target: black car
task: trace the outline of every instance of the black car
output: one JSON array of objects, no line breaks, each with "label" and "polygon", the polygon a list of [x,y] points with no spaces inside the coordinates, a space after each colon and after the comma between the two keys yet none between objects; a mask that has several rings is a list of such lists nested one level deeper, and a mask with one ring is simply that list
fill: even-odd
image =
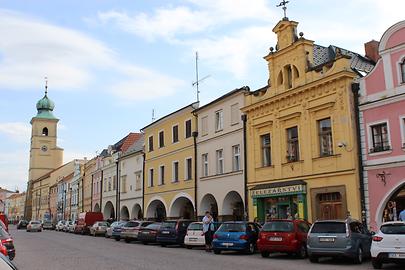
[{"label": "black car", "polygon": [[162,223],[160,223],[156,222],[156,223],[149,224],[149,225],[143,228],[141,228],[138,234],[138,241],[140,241],[144,244],[152,243],[156,242],[156,240],[157,234],[160,228]]},{"label": "black car", "polygon": [[175,220],[167,221],[163,222],[157,234],[156,240],[161,246],[165,246],[169,244],[179,245],[183,245],[184,243],[184,239],[187,232],[188,225],[194,221],[192,220],[178,219],[180,220]]},{"label": "black car", "polygon": [[7,254],[10,260],[13,260],[15,256],[15,250],[13,242],[13,240],[9,234],[3,229],[1,227],[0,232],[0,239],[1,245],[5,247],[7,250]]},{"label": "black car", "polygon": [[26,229],[27,225],[28,225],[28,221],[24,220],[20,220],[17,225],[17,229]]}]

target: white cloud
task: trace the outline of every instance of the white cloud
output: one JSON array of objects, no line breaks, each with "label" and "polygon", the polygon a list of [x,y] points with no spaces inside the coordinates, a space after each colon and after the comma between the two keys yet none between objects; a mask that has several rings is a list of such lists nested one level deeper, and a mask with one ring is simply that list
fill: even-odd
[{"label": "white cloud", "polygon": [[0,134],[3,134],[10,139],[16,142],[20,143],[24,143],[29,142],[30,138],[31,131],[31,127],[29,124],[20,122],[11,122],[7,123],[0,123]]},{"label": "white cloud", "polygon": [[25,151],[18,151],[14,152],[0,152],[0,168],[4,168],[0,170],[1,186],[11,190],[13,190],[17,187],[21,191],[26,189],[27,182],[28,178],[28,172],[29,154]]},{"label": "white cloud", "polygon": [[[5,37],[0,39],[0,91],[27,88],[37,89],[37,86],[43,84],[43,77],[48,75],[50,87],[54,90],[63,90],[90,88],[89,84],[97,82],[97,71],[108,71],[115,80],[104,88],[113,90],[115,84],[125,84],[127,88],[145,86],[154,83],[156,87],[161,89],[165,86],[169,88],[170,93],[175,93],[179,80],[126,62],[115,52],[103,43],[80,32],[57,26],[52,25],[46,22],[20,14],[0,9],[0,36]],[[126,97],[134,101],[139,99],[138,92],[127,92]],[[160,98],[159,92],[149,92],[150,97]],[[124,97],[118,92],[110,92],[118,98]],[[154,76],[142,76],[146,72]],[[122,66],[126,66],[128,70],[123,70]]]}]

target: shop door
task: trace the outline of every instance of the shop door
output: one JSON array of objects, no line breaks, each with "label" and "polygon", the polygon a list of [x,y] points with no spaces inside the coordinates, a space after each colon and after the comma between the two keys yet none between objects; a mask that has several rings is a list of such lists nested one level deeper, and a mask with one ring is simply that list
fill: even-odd
[{"label": "shop door", "polygon": [[278,218],[281,219],[287,219],[288,217],[290,207],[289,203],[279,203],[277,204],[277,208]]},{"label": "shop door", "polygon": [[320,206],[320,219],[326,220],[333,219],[338,219],[342,218],[342,204],[338,202],[337,203],[333,203],[329,202],[330,203],[321,203]]}]

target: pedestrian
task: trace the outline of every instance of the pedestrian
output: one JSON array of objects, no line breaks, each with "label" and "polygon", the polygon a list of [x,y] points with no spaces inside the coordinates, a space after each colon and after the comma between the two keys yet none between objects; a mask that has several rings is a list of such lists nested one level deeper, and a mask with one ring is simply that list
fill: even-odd
[{"label": "pedestrian", "polygon": [[404,221],[405,221],[405,209],[404,209],[400,212],[399,216],[399,220]]},{"label": "pedestrian", "polygon": [[205,243],[206,251],[209,252],[211,251],[212,246],[212,236],[213,232],[212,227],[213,219],[209,211],[207,211],[206,210],[205,215],[202,220],[203,224],[203,231],[205,239]]}]

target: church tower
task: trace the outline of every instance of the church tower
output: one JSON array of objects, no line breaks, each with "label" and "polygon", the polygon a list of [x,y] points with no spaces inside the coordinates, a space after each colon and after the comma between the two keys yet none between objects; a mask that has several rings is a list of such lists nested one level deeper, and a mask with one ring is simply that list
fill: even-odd
[{"label": "church tower", "polygon": [[31,210],[31,204],[32,188],[31,183],[35,180],[49,172],[59,167],[63,164],[63,149],[57,146],[57,125],[59,120],[53,114],[53,110],[55,106],[53,101],[48,98],[47,87],[46,84],[44,97],[38,101],[36,105],[37,111],[37,115],[32,118],[30,122],[32,126],[31,137],[30,151],[29,174],[26,203],[25,216],[26,219],[30,220]]}]

